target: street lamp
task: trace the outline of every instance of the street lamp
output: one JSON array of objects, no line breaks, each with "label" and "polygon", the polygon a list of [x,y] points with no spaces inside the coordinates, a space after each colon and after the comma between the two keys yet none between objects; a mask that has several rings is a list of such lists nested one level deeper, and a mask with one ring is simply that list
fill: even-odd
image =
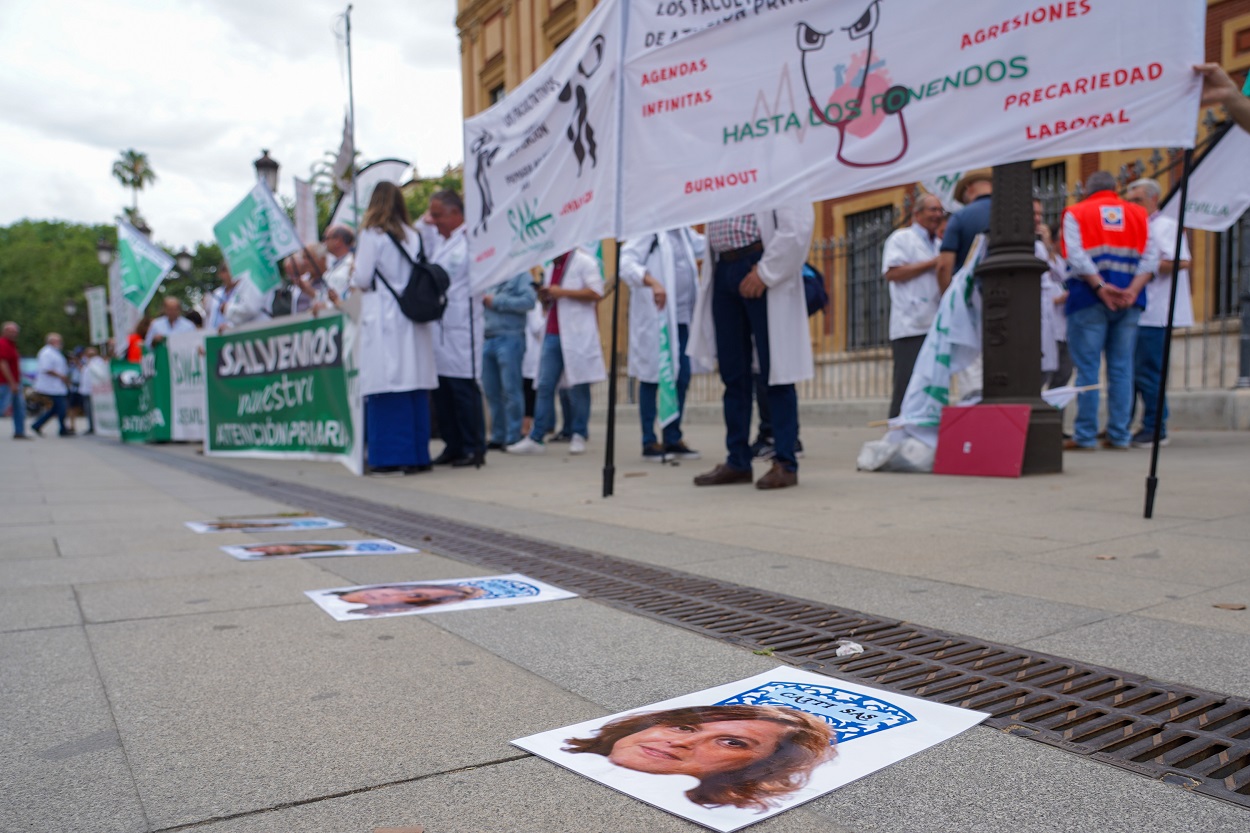
[{"label": "street lamp", "polygon": [[262,149],[262,156],[253,162],[256,172],[257,180],[265,182],[271,192],[276,192],[278,184],[279,163],[270,157],[268,149]]},{"label": "street lamp", "polygon": [[111,264],[114,256],[115,250],[102,235],[98,240],[96,245],[97,257],[100,264],[107,269]]},{"label": "street lamp", "polygon": [[175,258],[178,270],[185,275],[190,272],[193,264],[193,256],[184,248],[175,255]]}]

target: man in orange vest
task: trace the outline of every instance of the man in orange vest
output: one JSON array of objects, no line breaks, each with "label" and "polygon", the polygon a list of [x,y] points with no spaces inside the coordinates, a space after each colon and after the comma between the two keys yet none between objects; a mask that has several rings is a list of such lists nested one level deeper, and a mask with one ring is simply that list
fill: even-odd
[{"label": "man in orange vest", "polygon": [[[1069,350],[1077,371],[1077,386],[1098,385],[1102,354],[1107,358],[1108,417],[1103,448],[1126,450],[1131,446],[1129,427],[1133,402],[1134,353],[1138,320],[1147,300],[1142,288],[1156,270],[1160,256],[1156,242],[1150,238],[1147,211],[1118,197],[1114,176],[1101,170],[1087,178],[1086,198],[1063,214],[1062,253],[1070,265],[1066,308]],[[1078,395],[1074,437],[1064,445],[1068,450],[1094,450],[1098,431],[1099,392],[1096,388]]]}]

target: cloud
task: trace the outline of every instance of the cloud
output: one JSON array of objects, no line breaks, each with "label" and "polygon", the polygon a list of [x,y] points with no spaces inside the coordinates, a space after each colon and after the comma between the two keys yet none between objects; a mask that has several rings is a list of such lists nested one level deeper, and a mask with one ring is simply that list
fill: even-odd
[{"label": "cloud", "polygon": [[[177,247],[210,238],[212,226],[254,183],[253,161],[264,147],[282,164],[280,192],[291,193],[291,175],[308,176],[310,166],[338,146],[348,97],[334,27],[346,4],[332,0],[189,0],[177,3],[133,0],[88,5],[74,0],[5,0],[0,6],[0,124],[0,173],[13,197],[0,206],[0,224],[27,216],[108,223],[130,197],[111,176],[111,165],[123,148],[147,152],[160,179],[140,196],[140,208],[159,238]],[[461,91],[454,2],[383,3],[364,1],[353,12],[353,68],[356,76],[357,146],[366,158],[401,157],[416,163],[425,174],[461,160]]]}]

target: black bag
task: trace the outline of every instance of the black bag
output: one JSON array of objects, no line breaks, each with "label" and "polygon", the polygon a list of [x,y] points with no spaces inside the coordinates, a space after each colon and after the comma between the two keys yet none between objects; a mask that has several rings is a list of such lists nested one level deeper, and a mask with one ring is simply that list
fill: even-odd
[{"label": "black bag", "polygon": [[447,293],[450,285],[450,278],[444,268],[427,260],[418,234],[418,258],[414,261],[408,254],[397,237],[388,233],[392,240],[412,267],[408,282],[401,295],[396,292],[379,270],[375,269],[375,276],[380,279],[395,298],[403,314],[415,323],[427,323],[441,319],[448,303]]}]

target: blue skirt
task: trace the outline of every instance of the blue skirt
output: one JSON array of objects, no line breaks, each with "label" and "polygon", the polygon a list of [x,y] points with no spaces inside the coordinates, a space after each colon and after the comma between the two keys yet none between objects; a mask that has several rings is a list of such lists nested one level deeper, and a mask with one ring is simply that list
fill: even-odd
[{"label": "blue skirt", "polygon": [[380,393],[365,397],[365,433],[367,445],[367,462],[370,467],[411,466],[429,465],[430,416],[428,390]]}]

